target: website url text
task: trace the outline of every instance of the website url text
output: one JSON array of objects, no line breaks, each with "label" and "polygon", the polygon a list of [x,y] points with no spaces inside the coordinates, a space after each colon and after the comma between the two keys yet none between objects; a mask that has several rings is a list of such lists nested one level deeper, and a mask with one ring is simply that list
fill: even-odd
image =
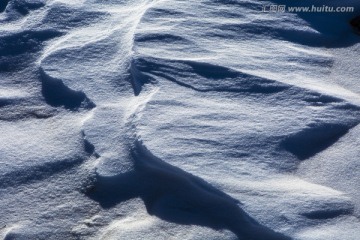
[{"label": "website url text", "polygon": [[326,6],[327,5],[320,6],[316,6],[314,5],[310,6],[292,7],[284,5],[264,5],[262,8],[262,12],[270,13],[281,12],[288,12],[299,13],[303,12],[304,13],[343,13],[354,12],[356,8],[350,6],[346,7],[342,7]]}]

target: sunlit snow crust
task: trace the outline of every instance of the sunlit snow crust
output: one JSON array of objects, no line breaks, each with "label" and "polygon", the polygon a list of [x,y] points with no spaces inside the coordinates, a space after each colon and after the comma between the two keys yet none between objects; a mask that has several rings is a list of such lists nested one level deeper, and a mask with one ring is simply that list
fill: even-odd
[{"label": "sunlit snow crust", "polygon": [[[359,144],[358,135],[360,118],[358,76],[359,37],[349,23],[359,12],[359,1],[317,1],[318,5],[355,6],[354,13],[313,14],[261,13],[262,5],[291,4],[280,0],[274,2],[209,0],[194,1],[148,0],[131,1],[121,0],[12,0],[0,2],[0,163],[0,236],[5,239],[250,239],[353,240],[360,234],[359,209]],[[293,5],[312,5],[312,1],[294,1]]]}]

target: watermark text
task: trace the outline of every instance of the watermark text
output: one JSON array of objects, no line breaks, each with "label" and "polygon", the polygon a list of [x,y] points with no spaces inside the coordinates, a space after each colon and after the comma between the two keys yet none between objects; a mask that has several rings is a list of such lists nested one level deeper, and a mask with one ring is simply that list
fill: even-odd
[{"label": "watermark text", "polygon": [[262,7],[262,12],[269,13],[285,12],[300,13],[343,13],[354,12],[356,8],[349,6],[338,7],[330,6],[323,5],[321,6],[314,6],[316,5],[308,6],[297,6],[275,5],[265,5],[263,6]]}]

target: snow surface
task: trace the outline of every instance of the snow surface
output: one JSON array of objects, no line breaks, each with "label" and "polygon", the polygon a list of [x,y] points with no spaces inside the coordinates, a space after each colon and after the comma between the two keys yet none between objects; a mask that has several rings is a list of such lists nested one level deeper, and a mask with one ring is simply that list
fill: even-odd
[{"label": "snow surface", "polygon": [[[359,0],[339,1],[316,0],[316,5],[355,6],[355,13],[286,13],[268,14],[260,12],[264,4],[285,4],[283,0],[266,1],[244,0],[73,0],[11,0],[0,2],[0,163],[0,237],[7,240],[14,239],[161,239],[355,240],[360,237],[360,169],[359,158],[360,88],[358,84],[360,40],[349,24],[350,19],[360,14]],[[291,1],[292,5],[306,6],[314,4],[311,0]]]}]

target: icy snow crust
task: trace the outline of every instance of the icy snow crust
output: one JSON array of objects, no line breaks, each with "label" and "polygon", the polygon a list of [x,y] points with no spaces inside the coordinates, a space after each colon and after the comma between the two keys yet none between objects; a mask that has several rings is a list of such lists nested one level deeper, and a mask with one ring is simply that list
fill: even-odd
[{"label": "icy snow crust", "polygon": [[[245,239],[354,240],[360,236],[359,153],[360,94],[358,57],[360,52],[359,36],[355,35],[348,22],[359,13],[325,14],[266,14],[260,12],[263,2],[256,1],[194,0],[187,1],[155,0],[128,1],[124,0],[11,0],[0,2],[0,163],[0,238],[8,239]],[[317,1],[319,5],[344,5],[343,1]],[[295,1],[294,5],[314,4],[309,1]],[[346,1],[351,6],[360,7],[357,1]]]}]

